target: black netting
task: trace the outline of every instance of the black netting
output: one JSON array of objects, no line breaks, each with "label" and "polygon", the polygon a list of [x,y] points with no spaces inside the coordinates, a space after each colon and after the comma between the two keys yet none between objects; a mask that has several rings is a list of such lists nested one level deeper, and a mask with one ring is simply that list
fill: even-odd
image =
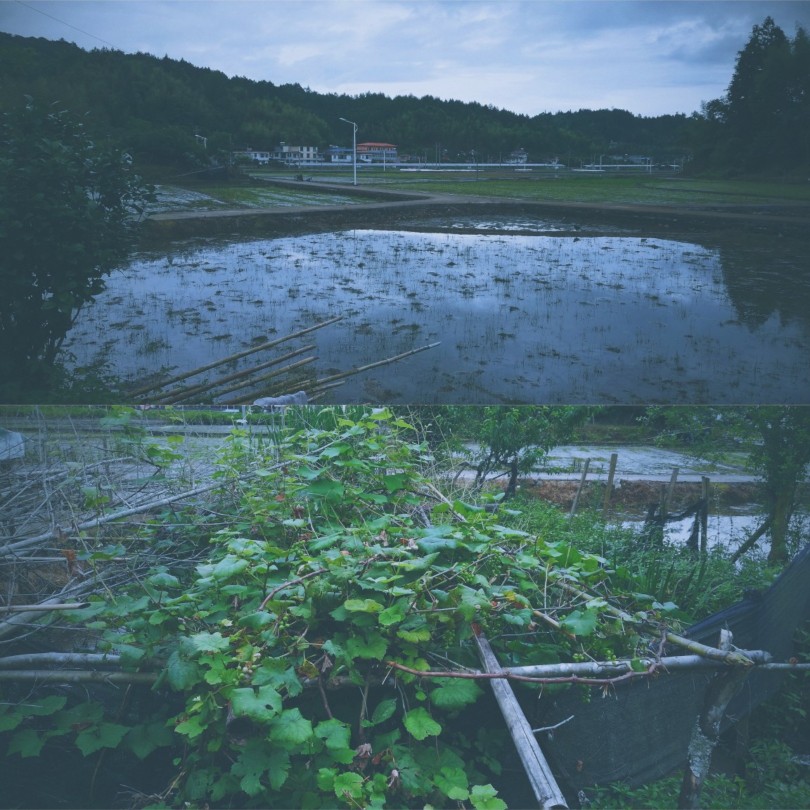
[{"label": "black netting", "polygon": [[[692,729],[702,706],[704,689],[713,672],[667,674],[628,683],[611,690],[603,697],[593,688],[589,703],[583,699],[584,689],[573,688],[552,698],[543,697],[525,710],[533,727],[551,726],[573,715],[574,719],[554,730],[552,739],[543,732],[537,738],[565,787],[573,791],[621,780],[633,787],[665,775],[685,763]],[[793,637],[798,623],[810,617],[810,545],[801,552],[766,592],[742,601],[694,625],[683,635],[716,647],[721,628],[732,630],[735,647],[768,650],[777,662],[786,660],[791,654]],[[725,720],[726,726],[741,718],[779,689],[782,674],[754,671],[728,707]],[[668,649],[667,654],[679,654],[679,649]]]}]

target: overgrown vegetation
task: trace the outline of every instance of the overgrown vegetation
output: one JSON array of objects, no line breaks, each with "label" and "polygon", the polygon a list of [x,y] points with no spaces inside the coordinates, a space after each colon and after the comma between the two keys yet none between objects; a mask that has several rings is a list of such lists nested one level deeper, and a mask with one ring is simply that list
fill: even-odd
[{"label": "overgrown vegetation", "polygon": [[[386,410],[292,409],[268,440],[238,428],[225,443],[217,465],[218,493],[194,509],[154,511],[135,536],[86,533],[74,560],[95,590],[87,607],[71,612],[71,647],[58,659],[65,669],[32,689],[29,680],[3,680],[0,717],[6,761],[28,776],[22,791],[7,779],[18,806],[40,806],[43,798],[29,793],[38,762],[73,761],[76,806],[108,806],[111,795],[93,787],[110,767],[129,788],[129,806],[420,807],[426,805],[502,809],[509,781],[500,774],[512,742],[501,732],[479,726],[489,690],[474,678],[437,677],[420,673],[478,669],[474,632],[488,636],[503,666],[648,655],[663,626],[674,627],[736,599],[742,587],[767,582],[767,571],[738,576],[727,562],[713,559],[687,584],[687,560],[660,551],[644,560],[631,533],[607,528],[590,515],[568,520],[558,511],[521,498],[499,511],[442,492],[422,472],[434,460],[409,424]],[[106,418],[119,421],[123,440],[160,466],[169,464],[179,448],[144,439],[132,410],[119,409]],[[116,689],[87,687],[93,678],[71,674],[91,661],[95,681],[116,680]],[[129,570],[129,587],[104,588],[109,571]],[[142,780],[132,784],[139,761]]]}]

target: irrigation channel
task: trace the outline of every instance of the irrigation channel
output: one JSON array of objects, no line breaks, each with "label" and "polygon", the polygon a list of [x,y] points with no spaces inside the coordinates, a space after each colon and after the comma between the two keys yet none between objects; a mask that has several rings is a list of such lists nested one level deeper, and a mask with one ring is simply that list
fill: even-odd
[{"label": "irrigation channel", "polygon": [[[63,348],[69,368],[103,368],[132,389],[157,376],[181,372],[339,316],[339,320],[312,335],[315,376],[322,378],[429,345],[440,344],[392,365],[357,375],[326,396],[327,402],[448,403],[735,403],[742,402],[803,403],[810,400],[810,284],[806,219],[773,217],[766,212],[600,207],[500,202],[483,198],[410,198],[391,194],[391,199],[358,201],[327,197],[316,204],[249,210],[170,211],[154,214],[140,248],[108,280],[106,291],[81,313]],[[254,355],[226,370],[236,372],[267,359]]]}]

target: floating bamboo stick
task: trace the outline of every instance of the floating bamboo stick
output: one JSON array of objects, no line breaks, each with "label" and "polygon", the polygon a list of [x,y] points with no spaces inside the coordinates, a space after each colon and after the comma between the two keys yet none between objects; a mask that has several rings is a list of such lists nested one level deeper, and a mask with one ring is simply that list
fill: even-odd
[{"label": "floating bamboo stick", "polygon": [[[177,402],[199,392],[208,391],[238,379],[243,379],[248,376],[264,369],[287,361],[308,351],[312,351],[316,348],[315,344],[307,344],[307,345],[284,355],[269,360],[245,370],[239,371],[211,381],[167,392],[154,399],[155,404],[168,404]],[[250,384],[250,379],[239,386],[234,386],[220,393],[225,393]]]},{"label": "floating bamboo stick", "polygon": [[[316,360],[317,356],[310,356],[266,375],[250,381],[250,384],[254,384],[261,383],[302,367]],[[252,404],[254,400],[267,394],[259,390],[255,391],[242,397],[237,401],[226,402],[225,404],[234,405]],[[237,386],[222,392],[220,395],[245,387],[246,384]]]},{"label": "floating bamboo stick", "polygon": [[284,337],[273,340],[234,354],[163,381],[153,383],[130,392],[130,396],[138,397],[144,394],[167,386],[231,361],[237,360],[256,352],[274,347],[282,343],[332,324],[342,319],[342,316],[337,316],[312,326],[290,334]]},{"label": "floating bamboo stick", "polygon": [[440,345],[440,341],[429,344],[386,359],[375,362],[343,372],[320,379],[315,381],[316,388],[326,383],[345,378],[374,368],[389,364],[435,347]]}]

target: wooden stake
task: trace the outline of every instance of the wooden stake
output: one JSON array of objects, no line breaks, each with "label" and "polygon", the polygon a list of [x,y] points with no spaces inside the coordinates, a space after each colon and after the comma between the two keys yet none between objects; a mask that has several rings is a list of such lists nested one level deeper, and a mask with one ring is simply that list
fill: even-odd
[{"label": "wooden stake", "polygon": [[[721,722],[729,702],[736,694],[749,672],[748,667],[735,667],[715,674],[705,690],[703,707],[694,727],[688,751],[688,763],[685,771],[678,803],[678,808],[698,808],[702,786],[709,771],[712,753],[718,741]],[[720,633],[719,648],[730,652],[732,644],[732,633],[724,628]]]},{"label": "wooden stake", "polygon": [[573,501],[570,512],[570,517],[575,514],[580,496],[585,484],[590,462],[590,458],[587,458],[584,464],[580,482]]},{"label": "wooden stake", "polygon": [[677,481],[679,470],[678,466],[673,468],[669,484],[664,494],[661,506],[661,519],[663,524],[665,525],[668,511],[668,507],[673,495],[675,485]]},{"label": "wooden stake", "polygon": [[701,481],[701,498],[703,502],[700,518],[700,552],[705,555],[707,551],[709,497],[710,493],[709,489],[710,481],[709,477],[702,476]]},{"label": "wooden stake", "polygon": [[610,502],[612,495],[614,478],[617,464],[618,454],[616,453],[611,453],[608,477],[603,504],[603,512],[608,512]]}]

